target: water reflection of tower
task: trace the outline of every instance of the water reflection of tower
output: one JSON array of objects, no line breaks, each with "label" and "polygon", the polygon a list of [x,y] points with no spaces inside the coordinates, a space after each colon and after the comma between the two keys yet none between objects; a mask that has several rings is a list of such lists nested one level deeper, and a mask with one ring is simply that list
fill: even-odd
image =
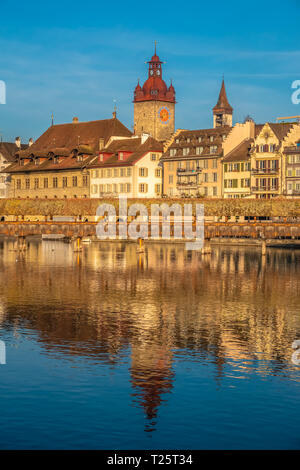
[{"label": "water reflection of tower", "polygon": [[132,365],[130,370],[131,374],[131,381],[133,388],[132,396],[137,404],[144,409],[146,420],[145,431],[150,432],[155,430],[157,416],[159,407],[166,401],[165,394],[171,391],[174,374],[172,370],[172,350],[165,344],[156,344],[151,342],[132,345]]}]

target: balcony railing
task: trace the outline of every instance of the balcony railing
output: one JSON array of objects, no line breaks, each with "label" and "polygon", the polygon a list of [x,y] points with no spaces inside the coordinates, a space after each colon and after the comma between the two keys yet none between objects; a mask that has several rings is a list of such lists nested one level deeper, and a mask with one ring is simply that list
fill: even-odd
[{"label": "balcony railing", "polygon": [[275,186],[265,187],[266,186],[262,187],[258,186],[255,186],[251,187],[251,189],[253,192],[265,192],[278,191],[279,188]]},{"label": "balcony railing", "polygon": [[198,167],[195,169],[184,169],[178,168],[177,171],[177,175],[193,175],[198,174],[202,172],[202,168]]},{"label": "balcony railing", "polygon": [[177,181],[176,185],[178,189],[183,188],[198,188],[199,186],[200,185],[195,182],[179,182]]},{"label": "balcony railing", "polygon": [[257,174],[261,174],[263,175],[268,174],[272,175],[280,173],[279,172],[279,168],[275,169],[274,168],[270,169],[264,168],[255,168],[251,170],[254,175]]}]

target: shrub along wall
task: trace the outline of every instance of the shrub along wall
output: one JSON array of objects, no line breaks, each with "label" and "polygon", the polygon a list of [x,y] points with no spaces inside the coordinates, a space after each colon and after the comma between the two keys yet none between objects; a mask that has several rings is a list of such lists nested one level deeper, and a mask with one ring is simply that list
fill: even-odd
[{"label": "shrub along wall", "polygon": [[[210,216],[278,216],[285,217],[300,216],[300,199],[289,199],[279,198],[267,200],[251,199],[167,199],[128,199],[127,204],[129,206],[135,203],[143,203],[148,209],[149,216],[151,213],[150,205],[154,203],[159,204],[166,203],[170,205],[174,203],[182,206],[189,203],[193,205],[193,213],[195,213],[195,203],[204,204],[205,215]],[[103,199],[0,199],[0,216],[6,216],[10,215],[17,216],[35,215],[40,216],[95,216],[97,208],[99,204],[106,203],[112,204],[118,213],[118,199],[112,198],[107,198]]]}]

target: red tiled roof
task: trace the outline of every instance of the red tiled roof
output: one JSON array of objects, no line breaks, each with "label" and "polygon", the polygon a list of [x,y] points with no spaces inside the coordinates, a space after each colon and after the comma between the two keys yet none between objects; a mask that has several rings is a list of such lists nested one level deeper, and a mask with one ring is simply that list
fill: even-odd
[{"label": "red tiled roof", "polygon": [[32,146],[25,151],[18,152],[18,155],[23,158],[32,154],[36,156],[42,156],[50,152],[54,153],[59,149],[58,155],[69,154],[74,149],[81,147],[85,147],[87,153],[96,153],[99,149],[99,139],[104,138],[104,146],[112,136],[130,137],[133,133],[128,129],[116,118],[111,119],[85,122],[77,122],[50,126],[36,141]]},{"label": "red tiled roof", "polygon": [[224,157],[223,162],[225,163],[229,162],[244,161],[250,160],[250,156],[249,152],[251,145],[254,141],[254,139],[246,139],[242,142],[232,150]]},{"label": "red tiled roof", "polygon": [[[15,155],[19,148],[15,143],[5,142],[0,142],[0,152],[6,160],[8,162],[13,162],[15,159]],[[21,144],[21,150],[26,150],[24,149],[28,148],[28,144]]]}]

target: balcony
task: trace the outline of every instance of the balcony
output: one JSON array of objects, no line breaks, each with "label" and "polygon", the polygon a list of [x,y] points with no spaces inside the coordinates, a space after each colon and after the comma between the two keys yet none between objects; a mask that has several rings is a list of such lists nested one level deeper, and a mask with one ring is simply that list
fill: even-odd
[{"label": "balcony", "polygon": [[299,154],[300,152],[300,145],[296,145],[298,146],[293,146],[285,147],[284,149],[284,153],[287,154]]},{"label": "balcony", "polygon": [[179,176],[183,176],[196,175],[201,173],[202,172],[202,168],[198,167],[195,169],[184,169],[178,168],[177,171],[177,175]]},{"label": "balcony", "polygon": [[255,168],[253,169],[252,170],[252,174],[255,175],[275,175],[279,173],[279,168],[275,169],[259,168]]},{"label": "balcony", "polygon": [[253,186],[252,188],[251,186],[251,191],[254,192],[268,192],[277,191],[280,189],[277,187],[273,186],[267,187]]},{"label": "balcony", "polygon": [[196,182],[181,182],[177,181],[176,186],[179,189],[197,189],[200,185]]}]

